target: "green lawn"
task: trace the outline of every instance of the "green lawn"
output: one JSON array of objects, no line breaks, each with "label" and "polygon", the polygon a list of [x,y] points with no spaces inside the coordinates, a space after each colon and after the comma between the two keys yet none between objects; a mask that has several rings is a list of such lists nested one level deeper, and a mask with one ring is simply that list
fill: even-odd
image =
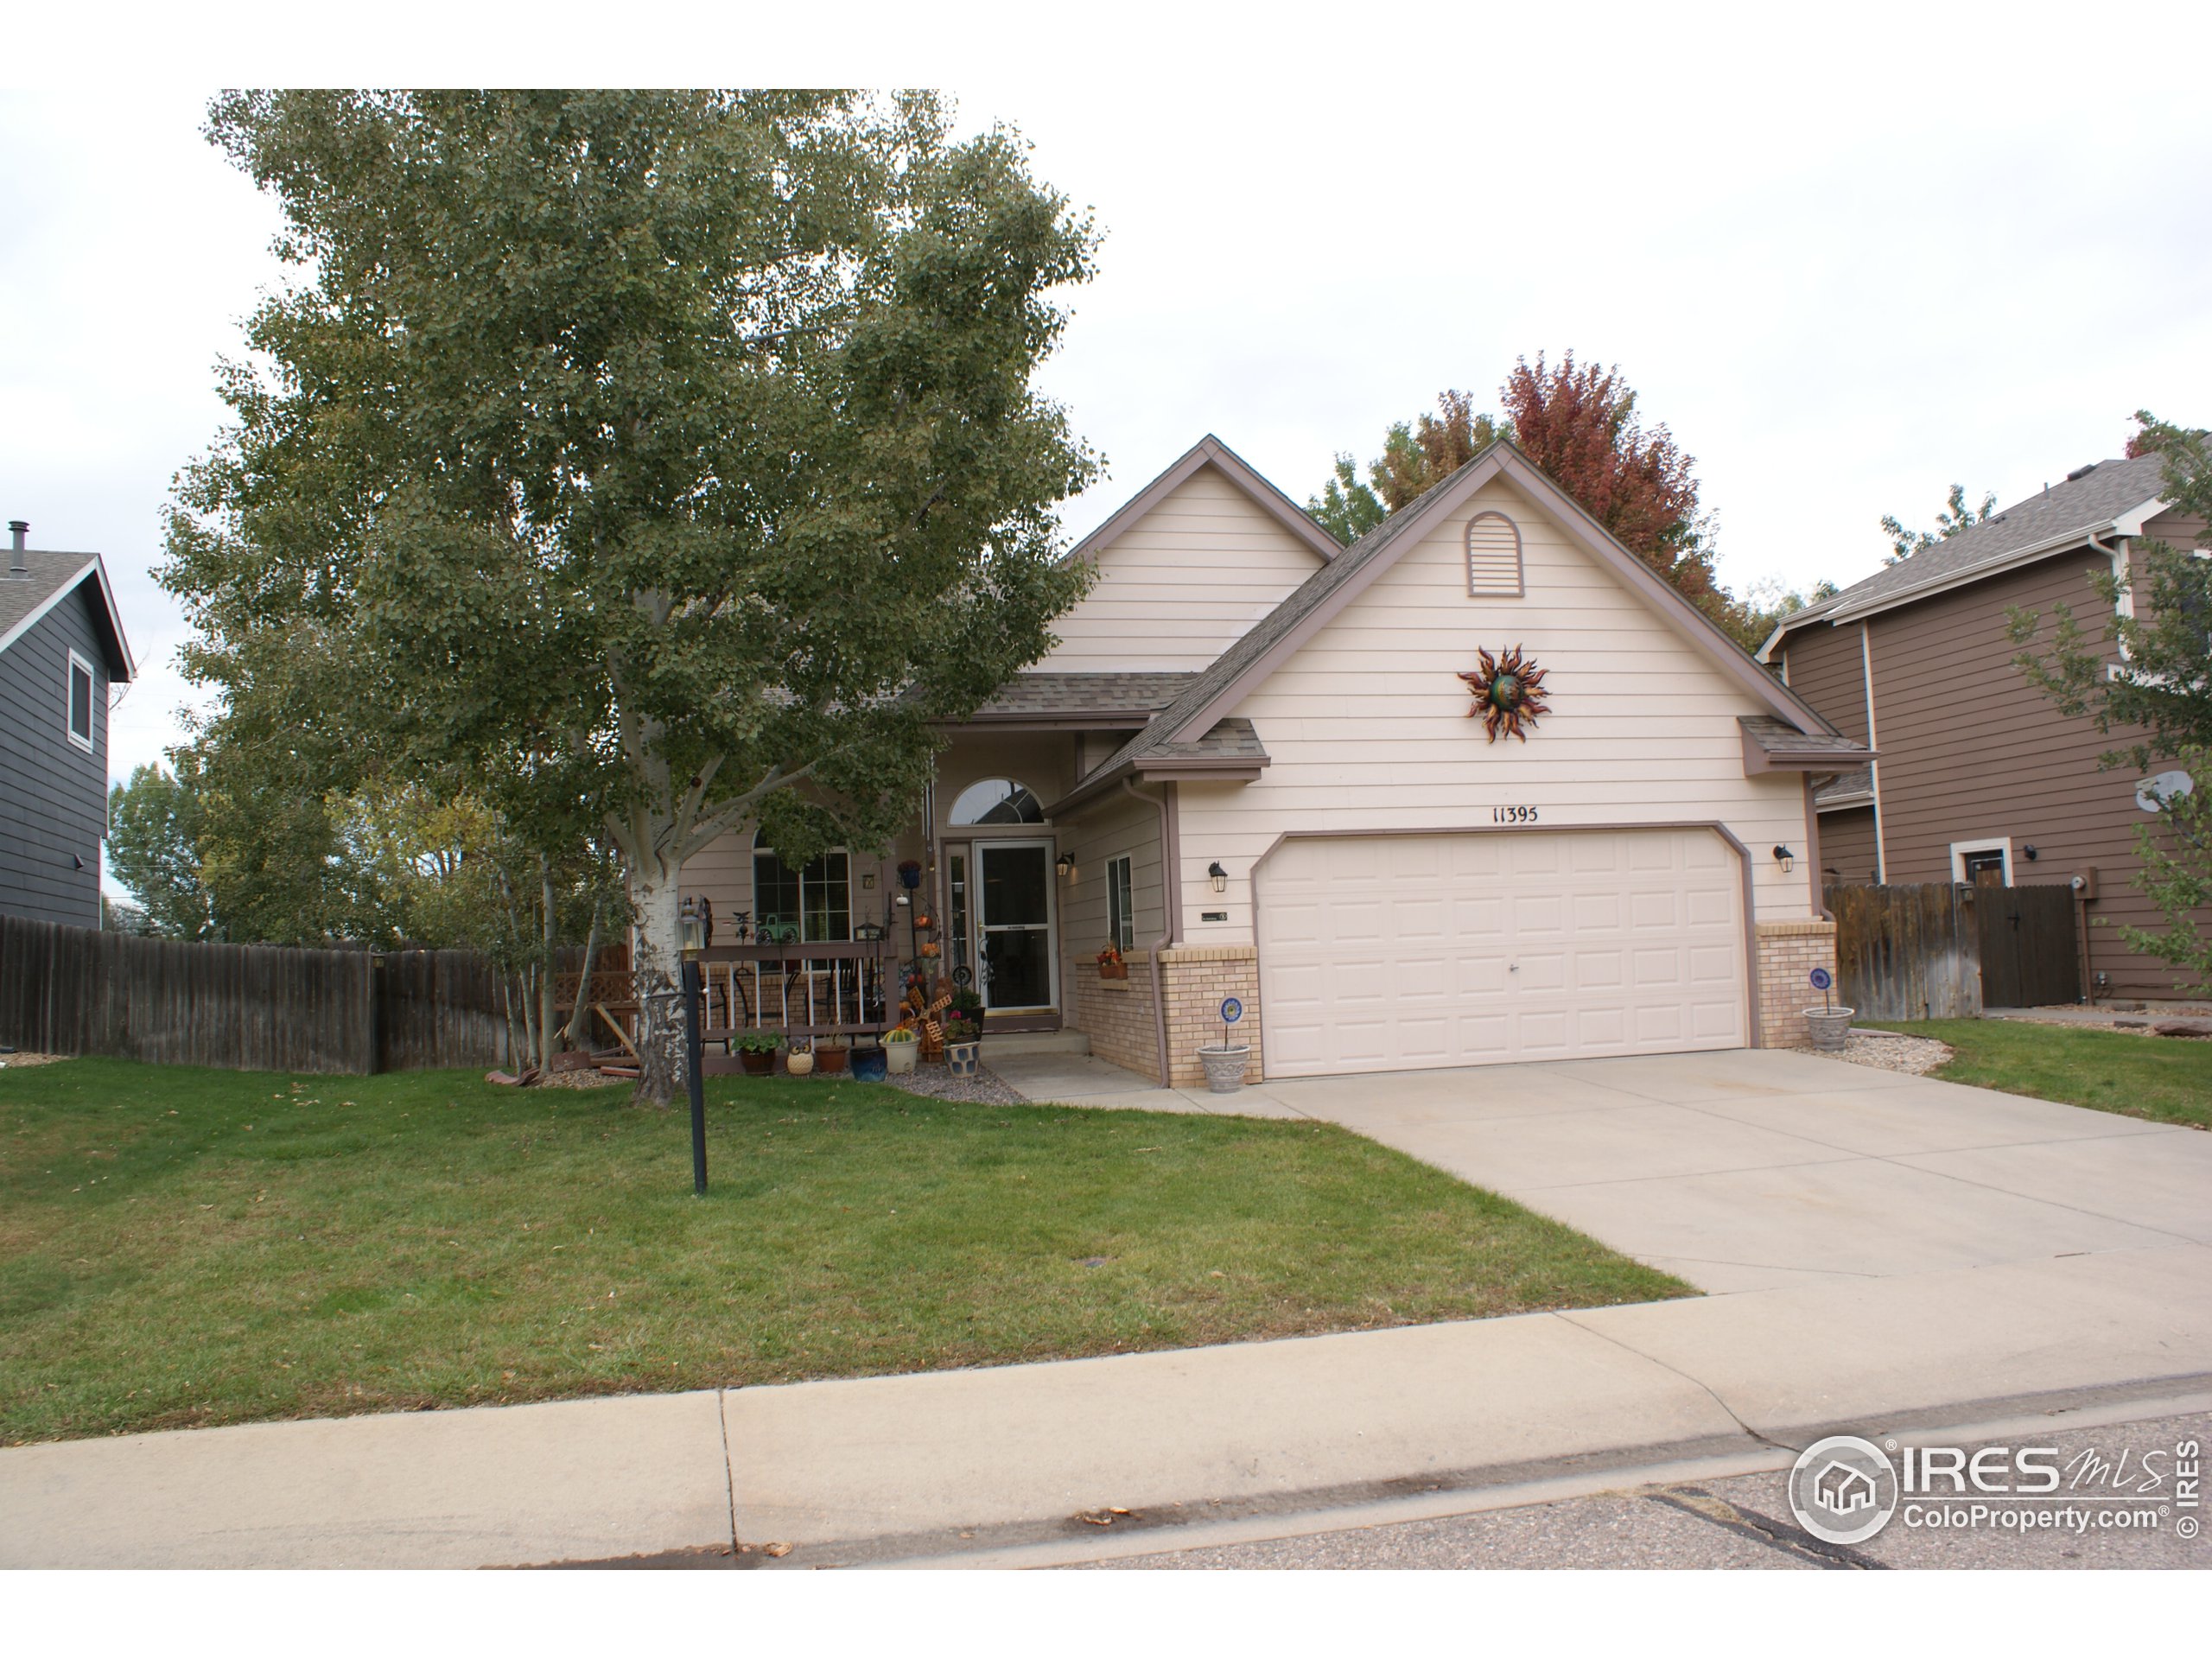
[{"label": "green lawn", "polygon": [[1691,1288],[1508,1202],[1332,1126],[1253,1119],[947,1104],[851,1081],[714,1078],[709,1100],[710,1196],[690,1196],[687,1116],[630,1107],[627,1089],[500,1090],[460,1072],[303,1078],[85,1060],[0,1073],[0,1443],[261,1419],[969,1366],[1664,1298]]},{"label": "green lawn", "polygon": [[1933,1074],[1939,1077],[2102,1110],[2202,1128],[2212,1128],[2212,1041],[2152,1038],[2121,1033],[2015,1021],[1964,1020],[1879,1023],[1878,1028],[1936,1038],[1955,1048],[1956,1058]]}]

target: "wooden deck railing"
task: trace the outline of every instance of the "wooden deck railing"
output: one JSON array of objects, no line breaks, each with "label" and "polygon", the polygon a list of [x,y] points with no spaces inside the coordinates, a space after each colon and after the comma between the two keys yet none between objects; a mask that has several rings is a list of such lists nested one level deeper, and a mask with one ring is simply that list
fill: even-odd
[{"label": "wooden deck railing", "polygon": [[698,954],[705,994],[703,1041],[725,1042],[748,1030],[767,1029],[804,1038],[880,1033],[895,1023],[899,995],[896,947],[890,939],[872,941],[762,944],[709,947]]}]

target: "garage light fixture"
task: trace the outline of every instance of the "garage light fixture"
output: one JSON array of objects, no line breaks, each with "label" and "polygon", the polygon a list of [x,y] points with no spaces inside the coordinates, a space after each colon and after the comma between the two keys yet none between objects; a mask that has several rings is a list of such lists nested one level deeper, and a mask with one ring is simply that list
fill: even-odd
[{"label": "garage light fixture", "polygon": [[1217,861],[1210,864],[1207,873],[1211,888],[1217,893],[1225,892],[1227,884],[1227,873],[1220,862]]},{"label": "garage light fixture", "polygon": [[1772,856],[1781,866],[1784,874],[1789,873],[1794,868],[1794,855],[1788,845],[1777,844],[1772,849]]}]

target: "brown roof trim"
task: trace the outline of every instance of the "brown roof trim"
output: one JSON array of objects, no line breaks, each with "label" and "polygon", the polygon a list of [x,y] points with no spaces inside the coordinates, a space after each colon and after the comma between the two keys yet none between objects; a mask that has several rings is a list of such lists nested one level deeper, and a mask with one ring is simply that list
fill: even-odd
[{"label": "brown roof trim", "polygon": [[1304,510],[1211,433],[1208,434],[1083,539],[1063,559],[1064,565],[1095,556],[1204,467],[1213,467],[1326,563],[1344,550]]},{"label": "brown roof trim", "polygon": [[[1630,552],[1510,444],[1500,440],[1464,465],[1459,473],[1346,550],[1342,558],[1286,599],[1281,609],[1305,603],[1309,607],[1289,629],[1228,671],[1224,683],[1212,669],[1156,723],[1162,741],[1178,741],[1202,733],[1233,710],[1258,683],[1347,606],[1417,540],[1420,527],[1446,514],[1493,480],[1502,480],[1554,519],[1573,538],[1756,700],[1778,717],[1807,732],[1830,734],[1834,728],[1764,669],[1668,582]],[[1248,641],[1268,629],[1264,621],[1244,637]],[[1239,654],[1232,645],[1216,669]]]}]

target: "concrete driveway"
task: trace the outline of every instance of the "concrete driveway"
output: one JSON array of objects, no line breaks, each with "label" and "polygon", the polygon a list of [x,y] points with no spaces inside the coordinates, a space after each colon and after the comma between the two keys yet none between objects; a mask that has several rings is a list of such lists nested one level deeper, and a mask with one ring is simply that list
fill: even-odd
[{"label": "concrete driveway", "polygon": [[1298,1116],[1336,1122],[1535,1208],[1713,1293],[1732,1293],[2212,1243],[2212,1135],[1783,1051],[1726,1052],[1292,1080],[1248,1089],[1234,1097],[1147,1088],[1131,1074],[1082,1055],[1008,1056],[993,1068],[1025,1095],[1075,1104]]}]

